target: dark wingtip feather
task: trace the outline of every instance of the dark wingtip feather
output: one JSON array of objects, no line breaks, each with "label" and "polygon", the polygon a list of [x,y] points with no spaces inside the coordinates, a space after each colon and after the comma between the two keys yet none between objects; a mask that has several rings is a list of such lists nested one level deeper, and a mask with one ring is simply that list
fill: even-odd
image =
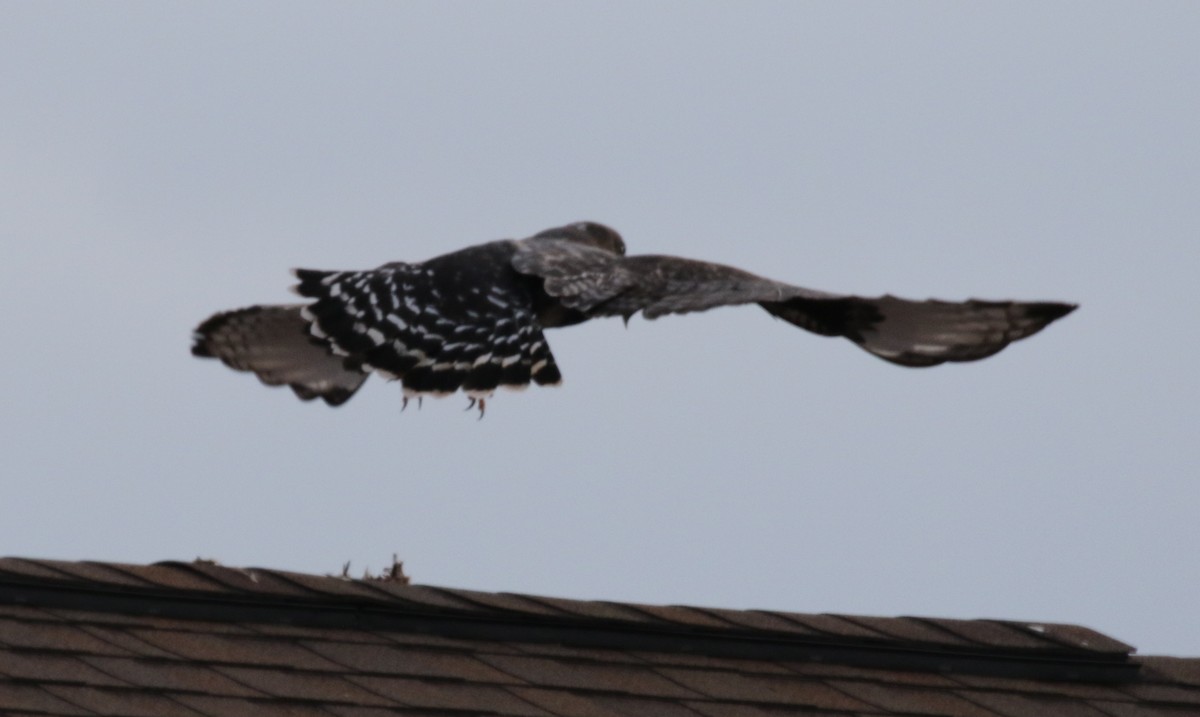
[{"label": "dark wingtip feather", "polygon": [[203,358],[217,358],[210,347],[209,342],[210,337],[229,321],[232,316],[254,312],[259,307],[249,307],[245,309],[219,312],[211,316],[196,327],[192,336],[193,343],[191,347],[192,356]]},{"label": "dark wingtip feather", "polygon": [[1041,319],[1047,324],[1069,314],[1078,308],[1078,304],[1063,303],[1055,302],[1039,302],[1026,305],[1026,313],[1031,317]]},{"label": "dark wingtip feather", "polygon": [[207,358],[214,358],[214,356],[208,347],[205,341],[205,337],[200,335],[193,335],[193,344],[191,347],[191,353],[194,357]]}]

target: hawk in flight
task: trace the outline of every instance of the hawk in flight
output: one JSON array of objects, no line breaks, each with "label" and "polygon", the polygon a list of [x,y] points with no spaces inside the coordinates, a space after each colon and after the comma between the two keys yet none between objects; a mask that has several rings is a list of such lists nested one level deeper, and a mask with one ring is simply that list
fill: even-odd
[{"label": "hawk in flight", "polygon": [[648,319],[728,305],[757,304],[774,316],[812,332],[847,339],[880,358],[904,366],[921,367],[986,358],[1074,310],[1076,305],[1050,302],[905,300],[888,295],[872,298],[826,293],[771,280],[729,266],[670,256],[627,256],[620,234],[598,223],[582,222],[543,231],[527,239],[493,241],[417,263],[390,263],[369,271],[296,270],[296,292],[310,301],[304,304],[256,306],[215,314],[195,329],[193,355],[216,358],[235,370],[254,372],[265,385],[288,385],[303,400],[319,398],[336,407],[350,398],[372,372],[402,383],[405,398],[449,394],[461,389],[480,409],[497,388],[558,384],[562,377],[542,331],[616,315],[627,320],[639,311]]}]

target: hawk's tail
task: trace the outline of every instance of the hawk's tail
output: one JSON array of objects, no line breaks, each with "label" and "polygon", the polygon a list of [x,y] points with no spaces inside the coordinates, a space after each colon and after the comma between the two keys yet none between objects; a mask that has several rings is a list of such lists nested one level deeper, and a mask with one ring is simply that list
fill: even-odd
[{"label": "hawk's tail", "polygon": [[192,354],[199,357],[216,358],[235,370],[253,372],[265,385],[287,385],[303,400],[321,399],[331,406],[340,405],[349,399],[366,379],[366,374],[345,368],[342,357],[332,355],[328,347],[318,342],[309,334],[308,323],[301,315],[302,305],[278,305],[274,306],[256,306],[215,314],[197,327],[193,339]]}]

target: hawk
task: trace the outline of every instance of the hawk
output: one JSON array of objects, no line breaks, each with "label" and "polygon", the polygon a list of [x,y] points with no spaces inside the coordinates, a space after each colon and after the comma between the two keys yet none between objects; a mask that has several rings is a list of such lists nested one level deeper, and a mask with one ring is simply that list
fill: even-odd
[{"label": "hawk", "polygon": [[818,335],[846,338],[873,355],[902,366],[921,367],[986,358],[1074,310],[1076,305],[1052,302],[907,300],[888,295],[872,298],[827,293],[775,281],[729,266],[670,256],[627,256],[619,233],[599,223],[582,222],[543,231],[524,240],[500,240],[473,246],[418,263],[393,262],[368,271],[295,270],[297,294],[311,301],[304,304],[254,306],[215,314],[196,328],[192,354],[219,359],[234,370],[253,372],[265,385],[288,385],[303,401],[318,398],[335,407],[350,399],[371,372],[402,383],[405,405],[410,397],[449,394],[461,389],[481,411],[496,389],[558,384],[562,377],[543,332],[600,317],[621,316],[626,322],[639,311],[648,319],[730,305],[757,304],[772,315]]}]

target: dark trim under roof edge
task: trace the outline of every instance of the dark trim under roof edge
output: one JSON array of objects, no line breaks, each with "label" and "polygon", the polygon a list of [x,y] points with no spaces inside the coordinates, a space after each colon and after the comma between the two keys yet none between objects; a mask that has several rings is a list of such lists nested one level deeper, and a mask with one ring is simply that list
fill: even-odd
[{"label": "dark trim under roof edge", "polygon": [[303,600],[264,596],[205,595],[194,592],[122,588],[41,581],[19,581],[7,576],[0,583],[0,603],[219,622],[252,622],[373,631],[393,631],[502,642],[552,643],[589,648],[694,654],[717,657],[781,661],[806,661],[893,670],[964,674],[1060,681],[1123,682],[1137,680],[1140,665],[1123,654],[1098,654],[1090,651],[970,648],[829,637],[823,638],[745,630],[693,628],[598,619],[442,611],[346,598],[336,600]]}]

